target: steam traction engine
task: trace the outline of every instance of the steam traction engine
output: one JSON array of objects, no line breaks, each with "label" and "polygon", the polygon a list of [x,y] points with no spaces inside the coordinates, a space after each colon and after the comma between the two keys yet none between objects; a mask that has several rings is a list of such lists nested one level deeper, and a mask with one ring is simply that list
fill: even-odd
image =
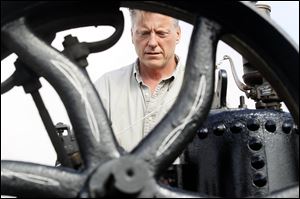
[{"label": "steam traction engine", "polygon": [[[12,53],[17,53],[16,71],[11,77],[1,84],[1,95],[16,86],[23,86],[26,93],[31,93],[58,156],[57,166],[53,167],[36,164],[13,161],[1,161],[1,195],[41,197],[103,197],[116,195],[128,197],[203,197],[207,196],[230,197],[299,197],[299,56],[298,47],[289,40],[265,14],[258,11],[252,2],[225,2],[218,5],[181,1],[158,2],[148,1],[114,1],[106,5],[97,5],[78,2],[1,2],[1,60]],[[187,64],[183,85],[177,100],[168,114],[141,142],[136,148],[129,152],[122,151],[116,140],[98,95],[90,80],[86,70],[88,55],[108,49],[116,43],[122,34],[124,23],[123,15],[119,10],[119,6],[158,12],[178,18],[194,25],[186,66]],[[215,59],[216,46],[220,39],[241,53],[244,59],[244,84],[236,78],[237,86],[256,102],[256,109],[252,110],[246,108],[243,97],[238,108],[229,110],[226,106],[227,71],[219,70],[216,91],[214,93]],[[66,50],[59,52],[50,46],[56,32],[66,29],[91,25],[111,25],[117,30],[106,40],[92,43],[80,42],[75,38],[67,37],[64,45]],[[65,106],[73,128],[72,132],[67,125],[61,124],[54,125],[39,94],[39,77],[44,77],[53,87],[59,95]],[[290,113],[281,110],[282,101],[286,103]],[[225,56],[224,60],[229,60],[234,69],[233,62],[229,56]],[[180,164],[172,164],[178,158]],[[259,36],[255,33],[260,30]]]}]

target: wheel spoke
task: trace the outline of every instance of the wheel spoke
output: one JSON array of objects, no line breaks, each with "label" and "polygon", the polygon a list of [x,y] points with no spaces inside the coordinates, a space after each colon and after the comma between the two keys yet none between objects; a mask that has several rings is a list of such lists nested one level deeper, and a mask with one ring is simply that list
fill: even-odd
[{"label": "wheel spoke", "polygon": [[[160,175],[182,152],[206,118],[211,106],[213,96],[215,55],[217,43],[222,34],[222,40],[238,51],[262,73],[276,88],[280,96],[285,99],[289,109],[293,114],[295,122],[299,125],[299,80],[297,76],[299,68],[299,48],[288,41],[280,31],[268,21],[256,13],[252,5],[248,2],[225,3],[218,5],[204,3],[199,6],[191,2],[175,1],[164,2],[142,1],[135,2],[125,1],[125,5],[130,5],[134,8],[156,11],[194,23],[194,31],[191,39],[186,71],[182,88],[177,100],[170,111],[152,131],[131,153],[132,157],[121,157],[117,143],[99,97],[85,70],[81,69],[67,58],[36,37],[27,27],[23,19],[8,23],[6,22],[15,19],[15,15],[6,18],[2,24],[1,39],[6,46],[1,46],[1,50],[5,50],[1,57],[6,57],[6,48],[11,52],[15,52],[26,65],[37,74],[45,78],[55,88],[66,108],[72,124],[86,168],[83,172],[62,167],[56,168],[36,164],[11,161],[1,161],[1,194],[31,197],[77,197],[123,195],[121,196],[192,198],[208,197],[200,194],[189,192],[159,184],[155,181]],[[299,182],[295,180],[296,185],[272,192],[265,192],[270,197],[299,197]],[[249,196],[254,193],[250,183],[242,191],[249,192]],[[25,8],[17,15],[25,15],[32,10]],[[37,15],[44,15],[49,18],[53,17],[44,13],[38,7]],[[12,85],[8,80],[3,91],[10,89]],[[55,34],[56,30],[45,25],[45,29],[51,29]],[[98,12],[107,11],[105,6],[102,10],[94,9]],[[194,18],[197,12],[203,17]],[[257,30],[261,31],[257,38]],[[207,20],[205,16],[215,21]],[[66,12],[65,8],[59,11]],[[34,27],[33,23],[27,26]],[[293,180],[298,178],[293,175]],[[104,21],[110,21],[104,17]],[[89,11],[81,8],[79,10]],[[77,22],[72,18],[73,23]],[[113,7],[118,6],[118,2]],[[61,17],[59,13],[56,17]]]},{"label": "wheel spoke", "polygon": [[180,154],[184,149],[186,145],[194,136],[197,127],[202,124],[210,109],[213,95],[214,81],[214,66],[216,46],[219,36],[220,26],[215,22],[199,17],[195,26],[193,34],[191,39],[189,53],[186,65],[186,70],[181,91],[176,101],[171,110],[143,141],[134,149],[132,153],[140,157],[149,163],[155,174],[160,174],[162,170],[172,163]]},{"label": "wheel spoke", "polygon": [[1,161],[1,195],[10,195],[26,197],[31,196],[38,197],[76,197],[83,186],[84,182],[85,182],[84,175],[77,174],[71,170],[63,170],[59,168],[50,167],[31,163],[18,162],[14,161]]},{"label": "wheel spoke", "polygon": [[2,27],[2,39],[11,52],[15,52],[23,62],[35,72],[49,81],[61,98],[65,106],[74,130],[79,146],[83,158],[86,166],[100,158],[115,158],[120,156],[119,152],[117,148],[117,143],[97,92],[84,70],[79,68],[75,64],[34,35],[26,26],[23,17]]}]

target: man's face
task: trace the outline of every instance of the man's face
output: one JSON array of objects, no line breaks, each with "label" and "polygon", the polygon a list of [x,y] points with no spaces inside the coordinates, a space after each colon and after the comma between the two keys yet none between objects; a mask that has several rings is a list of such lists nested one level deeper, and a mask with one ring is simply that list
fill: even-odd
[{"label": "man's face", "polygon": [[139,58],[140,64],[141,67],[158,68],[162,68],[167,66],[174,61],[174,55],[176,44],[178,43],[180,36],[180,28],[175,26],[173,18],[163,15],[155,13],[145,12],[137,12],[136,17],[134,23],[132,27],[132,40]]}]

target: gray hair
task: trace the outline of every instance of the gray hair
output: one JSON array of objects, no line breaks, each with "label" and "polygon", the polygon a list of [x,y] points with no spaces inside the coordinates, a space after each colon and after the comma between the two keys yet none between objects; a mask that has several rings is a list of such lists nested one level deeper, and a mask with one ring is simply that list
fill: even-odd
[{"label": "gray hair", "polygon": [[[132,27],[134,23],[134,22],[137,12],[148,12],[150,11],[146,11],[135,9],[129,9],[129,11],[131,19]],[[177,27],[179,26],[179,20],[175,18],[173,18],[174,22],[174,26]]]}]

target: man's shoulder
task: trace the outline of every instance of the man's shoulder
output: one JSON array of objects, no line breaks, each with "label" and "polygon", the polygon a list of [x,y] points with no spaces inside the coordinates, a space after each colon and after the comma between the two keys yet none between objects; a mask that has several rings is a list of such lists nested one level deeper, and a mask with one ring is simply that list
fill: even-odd
[{"label": "man's shoulder", "polygon": [[134,64],[131,64],[127,65],[117,69],[104,73],[96,82],[109,81],[120,81],[122,79],[128,79],[132,73],[133,68]]},{"label": "man's shoulder", "polygon": [[120,68],[110,71],[106,73],[101,77],[103,77],[107,79],[115,79],[124,78],[124,77],[128,78],[128,75],[131,75],[133,69],[133,65],[135,64],[130,64],[125,66],[124,66]]}]

